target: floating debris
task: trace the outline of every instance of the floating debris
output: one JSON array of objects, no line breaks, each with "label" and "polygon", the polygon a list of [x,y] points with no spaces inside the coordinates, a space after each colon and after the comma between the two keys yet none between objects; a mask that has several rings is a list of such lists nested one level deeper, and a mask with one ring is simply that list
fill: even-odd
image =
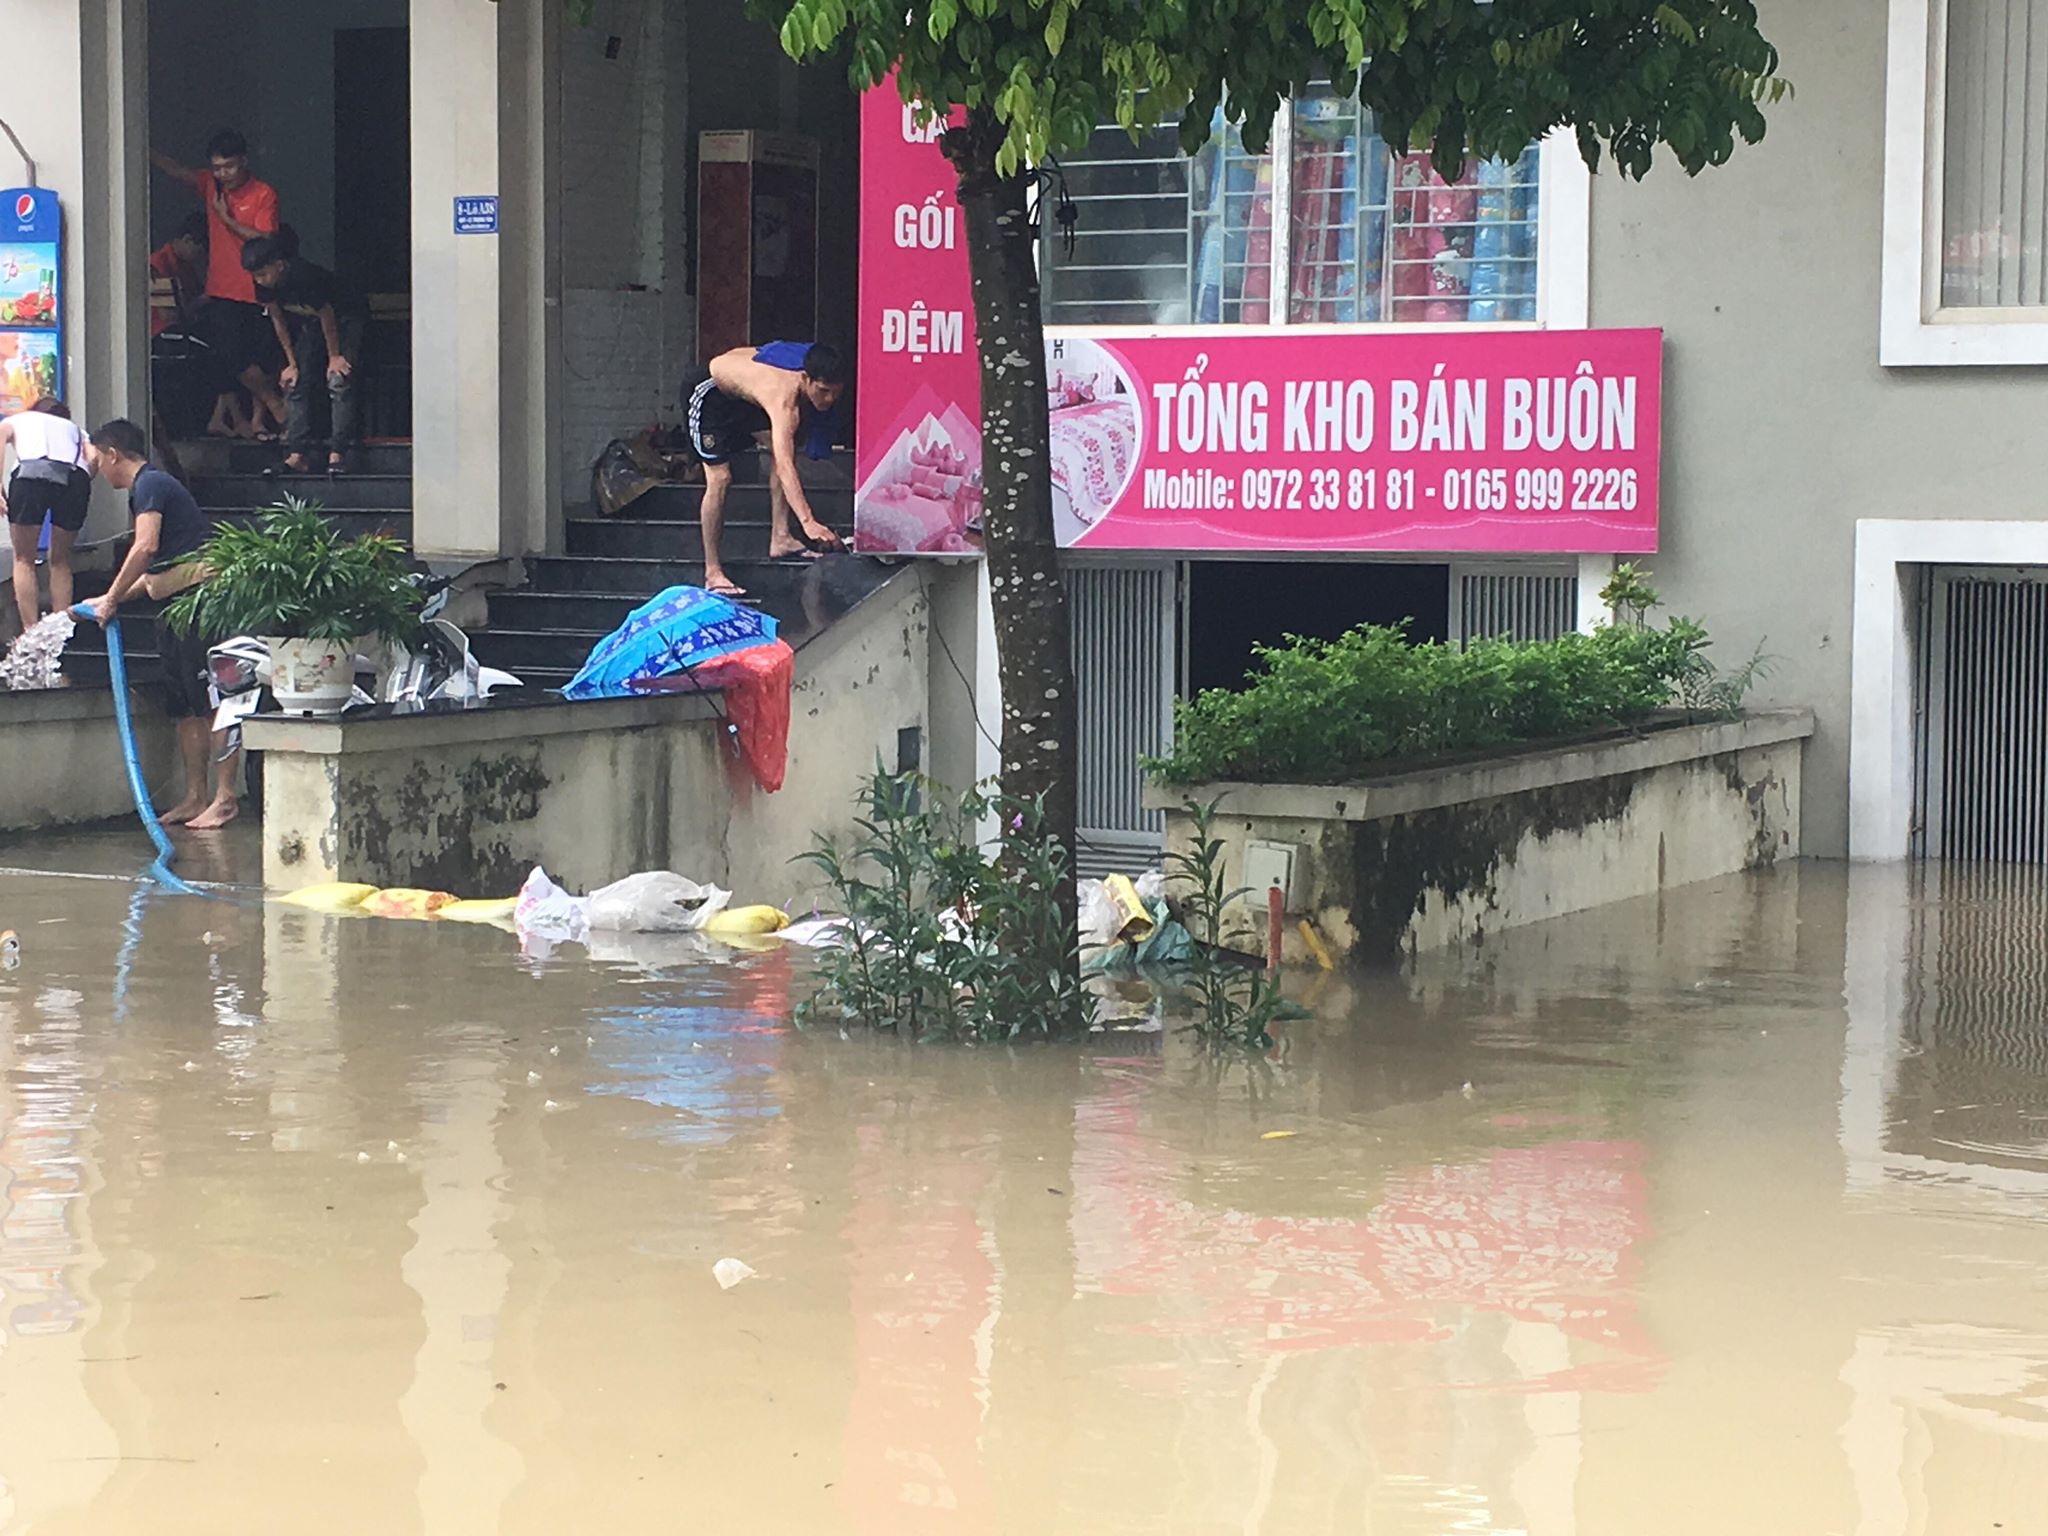
[{"label": "floating debris", "polygon": [[713,1267],[714,1276],[722,1290],[728,1290],[745,1280],[756,1276],[757,1272],[740,1260],[728,1257],[720,1259]]}]

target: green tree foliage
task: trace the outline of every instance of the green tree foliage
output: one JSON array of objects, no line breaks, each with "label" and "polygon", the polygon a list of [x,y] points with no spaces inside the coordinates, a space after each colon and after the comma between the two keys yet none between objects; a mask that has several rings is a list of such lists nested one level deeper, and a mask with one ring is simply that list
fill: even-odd
[{"label": "green tree foliage", "polygon": [[1290,93],[1321,77],[1358,90],[1384,137],[1398,146],[1429,144],[1447,175],[1469,155],[1510,159],[1559,125],[1573,127],[1589,163],[1606,157],[1626,175],[1641,177],[1661,142],[1689,173],[1727,161],[1739,140],[1756,143],[1766,131],[1763,110],[1788,90],[1749,0],[906,0],[750,0],[755,13],[777,25],[783,50],[800,60],[847,50],[852,84],[865,91],[899,67],[905,98],[963,106],[1000,124],[994,168],[1004,176],[1081,146],[1100,121],[1140,127],[1177,113],[1184,147],[1192,152],[1206,140],[1218,105],[1254,148],[1262,147],[1277,110]]}]

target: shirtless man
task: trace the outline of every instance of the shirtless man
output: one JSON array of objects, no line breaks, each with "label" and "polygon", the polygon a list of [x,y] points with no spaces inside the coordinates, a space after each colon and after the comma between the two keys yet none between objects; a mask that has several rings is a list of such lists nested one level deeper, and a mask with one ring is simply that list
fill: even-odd
[{"label": "shirtless man", "polygon": [[[732,480],[732,457],[764,443],[772,454],[770,558],[778,559],[816,558],[818,549],[843,550],[843,541],[814,516],[797,472],[795,450],[799,428],[809,416],[809,457],[826,458],[831,450],[828,418],[846,387],[846,366],[840,354],[830,346],[777,341],[758,348],[740,348],[724,353],[685,379],[682,398],[692,445],[705,467],[705,487],[701,508],[706,590],[727,597],[744,597],[745,591],[725,573],[720,552],[725,499]],[[804,537],[800,539],[790,526],[792,509]]]}]

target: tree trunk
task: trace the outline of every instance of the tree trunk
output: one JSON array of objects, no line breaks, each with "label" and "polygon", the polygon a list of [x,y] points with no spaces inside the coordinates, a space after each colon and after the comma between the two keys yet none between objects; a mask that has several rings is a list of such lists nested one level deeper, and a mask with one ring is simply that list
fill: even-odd
[{"label": "tree trunk", "polygon": [[984,535],[1002,692],[1001,789],[1005,795],[1043,801],[1046,835],[1065,845],[1070,875],[1059,895],[1070,933],[1074,923],[1072,864],[1076,832],[1077,728],[1066,595],[1058,562],[1052,508],[1045,360],[1035,242],[1027,207],[1029,177],[997,175],[994,157],[1004,135],[985,108],[946,133],[942,145],[958,173],[979,340],[983,421]]}]

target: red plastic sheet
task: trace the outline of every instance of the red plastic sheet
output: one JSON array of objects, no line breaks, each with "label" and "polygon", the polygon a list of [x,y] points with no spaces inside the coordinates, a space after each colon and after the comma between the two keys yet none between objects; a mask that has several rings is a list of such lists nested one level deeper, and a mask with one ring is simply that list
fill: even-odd
[{"label": "red plastic sheet", "polygon": [[795,653],[786,643],[778,640],[706,662],[694,668],[694,682],[707,689],[723,690],[726,713],[737,729],[741,754],[758,783],[770,794],[780,789],[785,780]]}]

